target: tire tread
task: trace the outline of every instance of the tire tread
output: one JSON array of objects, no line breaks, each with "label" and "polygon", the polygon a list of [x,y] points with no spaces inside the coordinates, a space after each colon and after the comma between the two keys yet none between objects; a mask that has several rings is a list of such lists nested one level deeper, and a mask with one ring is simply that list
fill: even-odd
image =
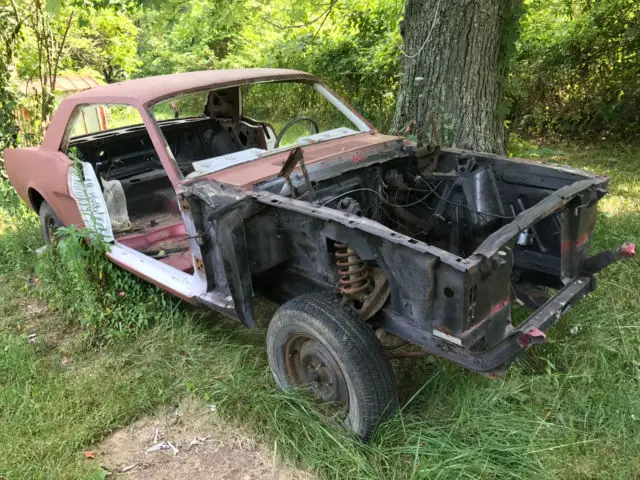
[{"label": "tire tread", "polygon": [[382,346],[372,330],[355,312],[344,307],[340,303],[341,299],[332,293],[322,293],[303,294],[283,304],[276,313],[269,327],[267,338],[269,357],[274,375],[281,386],[287,386],[287,379],[279,378],[275,362],[273,356],[279,354],[279,349],[273,346],[285,340],[278,337],[283,328],[300,322],[300,313],[305,314],[312,318],[314,323],[311,327],[323,342],[328,341],[342,357],[348,371],[343,374],[351,376],[360,386],[362,391],[357,391],[358,403],[358,427],[355,432],[364,440],[370,439],[377,424],[395,410],[397,393],[395,378],[391,364],[384,352]]}]

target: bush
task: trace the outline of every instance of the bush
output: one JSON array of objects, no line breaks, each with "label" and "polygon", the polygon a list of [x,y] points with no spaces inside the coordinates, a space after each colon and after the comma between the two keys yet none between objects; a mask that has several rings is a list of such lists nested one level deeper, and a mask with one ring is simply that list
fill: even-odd
[{"label": "bush", "polygon": [[42,245],[42,237],[39,232],[39,224],[37,216],[30,209],[17,195],[8,181],[0,178],[0,253],[0,273],[6,273],[25,270],[33,267],[35,260],[35,250]]},{"label": "bush", "polygon": [[635,0],[601,0],[597,2],[582,0],[571,1],[561,0],[538,1],[526,1],[527,11],[522,20],[522,28],[517,54],[513,61],[508,92],[514,105],[510,116],[516,131],[538,135],[556,135],[586,137],[596,135],[611,135],[619,137],[640,133],[640,8],[640,3]]},{"label": "bush", "polygon": [[399,52],[397,46],[401,41],[397,25],[401,15],[401,3],[390,4],[381,0],[366,3],[353,1],[337,2],[331,14],[331,25],[325,25],[323,30],[319,30],[319,25],[313,25],[306,33],[293,30],[275,42],[263,48],[263,54],[268,60],[266,66],[298,69],[317,75],[339,94],[345,97],[352,105],[378,128],[384,131],[389,127],[395,106],[395,95],[400,75]]},{"label": "bush", "polygon": [[170,323],[180,318],[180,301],[132,275],[108,261],[105,255],[110,247],[86,229],[78,229],[74,226],[60,228],[56,233],[56,241],[43,251],[34,268],[41,285],[41,294],[53,310],[61,312],[68,321],[89,329],[97,341],[108,341],[121,336],[134,335],[154,324],[161,322]]}]

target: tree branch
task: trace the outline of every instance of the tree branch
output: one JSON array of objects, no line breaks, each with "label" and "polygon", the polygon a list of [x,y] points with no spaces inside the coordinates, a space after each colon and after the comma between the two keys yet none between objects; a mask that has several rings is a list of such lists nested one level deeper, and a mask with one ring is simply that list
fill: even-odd
[{"label": "tree branch", "polygon": [[52,93],[55,89],[61,54],[64,48],[74,15],[74,11],[72,10],[67,21],[64,33],[60,42],[58,50],[56,56],[54,64],[54,68],[52,82]]},{"label": "tree branch", "polygon": [[313,43],[317,37],[324,25],[331,12],[333,5],[331,5],[326,12],[326,13],[322,21],[313,36],[310,43]]},{"label": "tree branch", "polygon": [[319,15],[310,21],[304,22],[298,24],[290,25],[281,25],[271,21],[268,17],[264,16],[263,19],[268,23],[278,28],[284,29],[288,29],[301,28],[309,26],[323,18],[323,24],[326,18],[332,9],[338,2],[340,0],[332,0],[327,8]]}]

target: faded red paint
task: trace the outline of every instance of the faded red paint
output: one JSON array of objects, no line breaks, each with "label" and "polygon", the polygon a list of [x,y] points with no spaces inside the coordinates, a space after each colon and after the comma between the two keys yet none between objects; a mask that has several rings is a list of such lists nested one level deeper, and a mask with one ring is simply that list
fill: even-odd
[{"label": "faded red paint", "polygon": [[[124,104],[136,107],[144,118],[143,112],[151,105],[163,99],[186,93],[202,90],[220,88],[263,81],[292,80],[311,81],[321,83],[310,74],[294,70],[278,69],[232,69],[224,70],[190,72],[142,78],[93,88],[70,96],[64,99],[56,111],[43,141],[42,147],[51,150],[57,150],[60,146],[69,117],[76,106],[87,104]],[[153,132],[149,131],[153,141]]]},{"label": "faded red paint", "polygon": [[576,242],[576,247],[580,247],[589,241],[589,234],[585,232],[580,236]]},{"label": "faded red paint", "polygon": [[[360,155],[370,154],[381,148],[402,141],[402,137],[397,137],[385,135],[375,132],[365,132],[340,138],[327,142],[312,144],[302,147],[306,166],[343,157],[351,158],[354,151],[358,151]],[[223,183],[243,188],[250,188],[260,182],[277,176],[290,152],[284,151],[272,155],[268,155],[257,160],[201,177],[186,181],[185,183],[202,181],[202,178],[207,178]]]},{"label": "faded red paint", "polygon": [[35,200],[40,197],[48,203],[65,225],[75,224],[81,227],[83,223],[76,202],[70,195],[68,187],[68,174],[71,162],[65,154],[56,151],[50,152],[38,147],[31,147],[19,149],[6,149],[4,155],[6,171],[18,195],[29,205],[37,211],[38,205]]},{"label": "faded red paint", "polygon": [[[184,93],[267,81],[294,80],[322,83],[310,74],[294,70],[278,69],[237,69],[211,71],[191,72],[139,79],[93,88],[70,96],[64,99],[56,111],[41,146],[35,150],[48,154],[59,150],[63,141],[66,129],[75,108],[87,104],[124,104],[132,106],[138,110],[161,162],[174,188],[180,193],[184,179],[165,147],[163,137],[149,111],[149,106],[163,99]],[[351,111],[372,128],[371,132],[304,147],[305,159],[307,164],[331,159],[344,154],[355,153],[363,158],[368,148],[402,138],[383,135],[376,132],[367,120],[345,103]],[[209,177],[218,181],[242,187],[248,187],[258,182],[276,175],[288,153],[284,152],[263,158],[257,161],[223,171]],[[44,160],[37,168],[42,169],[47,177],[55,176],[54,172],[48,171],[50,161]],[[47,192],[51,188],[45,177],[37,186]],[[9,149],[4,153],[8,163],[13,163],[14,150]],[[15,169],[32,170],[16,162]]]},{"label": "faded red paint", "polygon": [[192,92],[212,88],[221,88],[234,85],[260,82],[264,81],[297,80],[318,81],[313,75],[305,72],[289,69],[253,68],[238,69],[209,70],[179,73],[141,78],[90,88],[66,98],[75,103],[108,103],[112,102],[137,103],[148,105],[180,93]]},{"label": "faded red paint", "polygon": [[479,328],[484,325],[484,323],[493,317],[509,305],[511,299],[507,298],[505,300],[501,301],[493,306],[490,313],[482,319],[476,322],[469,328],[463,332],[461,336],[464,337],[470,334],[475,330]]},{"label": "faded red paint", "polygon": [[[33,199],[42,198],[50,205],[65,225],[83,225],[79,209],[69,190],[68,177],[72,162],[60,149],[66,141],[70,120],[77,109],[88,104],[122,104],[132,106],[138,110],[161,163],[177,193],[181,192],[185,180],[165,145],[163,136],[150,111],[150,106],[164,99],[185,93],[269,81],[291,80],[318,83],[335,95],[328,87],[308,73],[283,69],[237,69],[211,71],[191,72],[138,79],[94,88],[66,97],[56,111],[40,147],[4,150],[4,157],[7,172],[14,187],[21,198],[36,210],[39,204]],[[345,155],[360,156],[370,153],[390,142],[397,142],[403,139],[377,133],[371,124],[350,106],[343,102],[353,113],[373,130],[369,132],[303,147],[306,164],[328,161]],[[272,154],[249,164],[241,165],[196,180],[210,179],[240,187],[247,188],[259,182],[277,175],[288,152]],[[184,259],[177,255],[165,259],[165,263],[175,263],[176,268],[185,271],[190,267]],[[159,286],[165,288],[130,265],[123,265],[112,259],[116,263]]]},{"label": "faded red paint", "polygon": [[539,344],[543,343],[546,339],[546,333],[537,328],[532,328],[527,332],[523,334],[518,338],[518,342],[521,347],[525,348],[532,344]]},{"label": "faded red paint", "polygon": [[118,242],[123,244],[135,250],[138,250],[149,247],[162,240],[175,239],[184,239],[187,233],[183,222],[161,226],[141,232],[124,235],[118,237]]},{"label": "faded red paint", "polygon": [[508,305],[509,305],[509,298],[506,299],[493,306],[491,311],[491,315],[495,315]]},{"label": "faded red paint", "polygon": [[629,244],[624,244],[620,249],[620,251],[623,255],[627,257],[631,257],[635,256],[636,252],[635,253],[636,245],[632,243],[627,243]]},{"label": "faded red paint", "polygon": [[561,243],[561,251],[563,254],[575,246],[576,247],[581,247],[588,242],[590,238],[589,234],[585,232],[574,242],[567,240]]},{"label": "faded red paint", "polygon": [[[40,147],[5,150],[4,157],[7,171],[14,187],[23,200],[35,208],[29,197],[31,192],[35,192],[47,201],[65,224],[82,225],[81,217],[74,200],[70,196],[67,184],[68,173],[71,162],[60,149],[70,118],[77,107],[87,104],[126,104],[138,109],[154,146],[172,184],[180,193],[184,179],[166,150],[162,135],[148,110],[148,106],[164,98],[188,92],[264,81],[295,80],[322,83],[306,72],[282,69],[236,69],[211,71],[191,72],[139,79],[93,88],[70,96],[64,99],[56,111]],[[377,134],[373,131],[359,138],[340,139],[327,145],[315,145],[305,148],[305,157],[309,157],[308,163],[320,161],[355,150],[379,144],[395,138]],[[250,166],[239,166],[241,172],[233,168],[219,174],[217,180],[239,186],[247,186],[276,174],[279,168],[272,163],[284,160],[275,155],[261,160]],[[349,107],[357,115],[366,122],[359,114]]]}]

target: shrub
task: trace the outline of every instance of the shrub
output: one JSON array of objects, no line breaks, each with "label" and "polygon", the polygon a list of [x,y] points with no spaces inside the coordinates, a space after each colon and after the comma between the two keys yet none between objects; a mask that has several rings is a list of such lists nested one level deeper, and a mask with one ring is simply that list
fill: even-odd
[{"label": "shrub", "polygon": [[53,310],[61,312],[69,322],[88,328],[97,342],[109,341],[117,337],[134,335],[154,324],[174,322],[180,318],[180,301],[112,264],[106,257],[109,246],[86,229],[81,229],[72,226],[60,228],[56,233],[56,239],[37,260],[35,271],[41,284],[40,293]]},{"label": "shrub", "polygon": [[597,2],[582,0],[568,2],[564,0],[539,1],[530,0],[525,3],[528,11],[522,20],[522,29],[517,54],[513,60],[508,92],[511,100],[514,104],[510,116],[516,130],[536,135],[591,136],[597,134],[601,136],[611,135],[621,137],[640,132],[640,6],[636,0],[601,0]]}]

